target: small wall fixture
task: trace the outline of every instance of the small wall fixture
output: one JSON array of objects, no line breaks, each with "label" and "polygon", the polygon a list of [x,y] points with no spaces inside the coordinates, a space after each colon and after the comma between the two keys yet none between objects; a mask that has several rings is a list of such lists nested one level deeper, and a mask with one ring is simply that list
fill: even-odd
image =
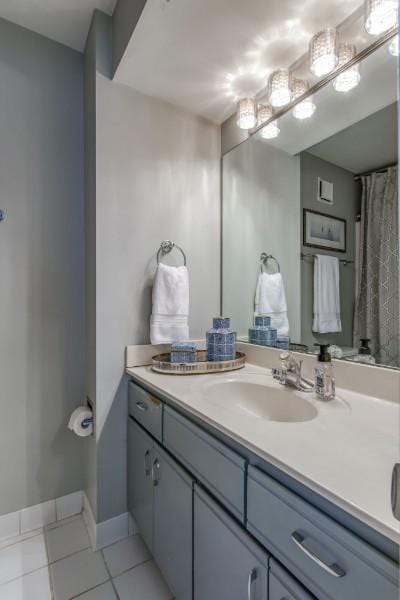
[{"label": "small wall fixture", "polygon": [[[264,126],[260,131],[260,136],[264,139],[271,139],[275,138],[279,135],[280,131],[278,121],[277,119]],[[259,105],[258,112],[258,127],[267,122],[267,121],[273,117],[274,112],[272,107],[268,104],[264,105]]]},{"label": "small wall fixture", "polygon": [[[348,92],[359,84],[360,80],[359,64],[357,64],[352,66],[334,79],[333,84],[334,89],[338,92]],[[340,67],[344,65],[356,56],[356,47],[351,44],[339,44],[339,62],[338,66]]]},{"label": "small wall fixture", "polygon": [[[294,107],[292,112],[294,117],[300,120],[306,119],[311,117],[315,111],[316,107],[313,101],[312,95],[298,104]],[[309,83],[305,80],[294,78],[292,83],[293,99],[297,99],[307,92],[309,88]]]},{"label": "small wall fixture", "polygon": [[398,5],[397,0],[365,0],[365,11],[364,15],[365,21],[365,28],[368,33],[372,35],[378,35],[383,33],[397,24],[397,15]]},{"label": "small wall fixture", "polygon": [[310,70],[317,78],[328,74],[334,70],[338,63],[337,40],[337,33],[335,28],[326,28],[318,33],[311,39],[310,46]]},{"label": "small wall fixture", "polygon": [[256,106],[254,98],[243,98],[238,102],[237,122],[238,128],[247,130],[251,129],[255,126],[257,122],[256,111]]},{"label": "small wall fixture", "polygon": [[270,91],[269,100],[272,107],[281,107],[290,103],[292,94],[291,91],[291,74],[289,69],[278,69],[271,74],[269,80],[269,93]]}]

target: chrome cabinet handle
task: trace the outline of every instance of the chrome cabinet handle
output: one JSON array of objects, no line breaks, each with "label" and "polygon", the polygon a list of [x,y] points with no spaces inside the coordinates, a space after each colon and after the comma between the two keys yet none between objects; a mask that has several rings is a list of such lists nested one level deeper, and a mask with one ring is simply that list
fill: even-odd
[{"label": "chrome cabinet handle", "polygon": [[141,401],[136,401],[136,406],[143,412],[147,411],[148,409],[148,408],[147,404]]},{"label": "chrome cabinet handle", "polygon": [[257,576],[257,570],[258,569],[254,568],[250,571],[248,579],[248,600],[251,600],[252,594],[252,585],[255,580],[256,582]]},{"label": "chrome cabinet handle", "polygon": [[346,574],[344,570],[339,566],[335,563],[329,565],[320,558],[317,555],[304,545],[305,538],[298,532],[296,531],[292,533],[291,538],[298,548],[308,556],[312,560],[319,566],[331,575],[338,578],[342,577]]},{"label": "chrome cabinet handle", "polygon": [[155,471],[156,469],[159,473],[160,465],[158,459],[156,458],[153,462],[151,471],[152,475],[153,484],[156,488],[157,485],[158,487],[159,481],[155,475]]},{"label": "chrome cabinet handle", "polygon": [[391,495],[391,502],[392,510],[394,517],[400,521],[400,463],[396,463],[393,468],[392,476]]},{"label": "chrome cabinet handle", "polygon": [[144,471],[146,476],[149,476],[151,472],[150,466],[148,466],[148,460],[147,460],[150,456],[150,450],[146,450],[145,454],[144,455]]}]

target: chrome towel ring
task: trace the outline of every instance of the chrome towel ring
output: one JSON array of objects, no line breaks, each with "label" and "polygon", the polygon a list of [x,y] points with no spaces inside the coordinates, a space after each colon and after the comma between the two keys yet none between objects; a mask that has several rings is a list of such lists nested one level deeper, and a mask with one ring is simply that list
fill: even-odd
[{"label": "chrome towel ring", "polygon": [[267,254],[264,251],[260,256],[260,269],[261,273],[263,272],[263,268],[268,266],[268,262],[269,260],[273,260],[276,264],[277,272],[280,273],[280,266],[278,261],[273,255]]},{"label": "chrome towel ring", "polygon": [[168,240],[164,240],[161,244],[159,249],[157,253],[157,264],[159,264],[162,257],[163,256],[170,253],[171,252],[173,248],[175,248],[180,251],[183,257],[184,261],[184,266],[186,266],[186,256],[182,248],[174,243],[174,242]]}]

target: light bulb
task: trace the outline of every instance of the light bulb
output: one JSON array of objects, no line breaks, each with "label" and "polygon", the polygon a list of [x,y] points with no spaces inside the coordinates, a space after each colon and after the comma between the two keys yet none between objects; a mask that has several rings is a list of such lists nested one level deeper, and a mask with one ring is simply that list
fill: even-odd
[{"label": "light bulb", "polygon": [[237,126],[241,129],[249,130],[255,127],[257,121],[256,118],[256,107],[255,102],[253,98],[244,98],[239,101],[238,105],[237,120]]},{"label": "light bulb", "polygon": [[[360,81],[359,64],[357,64],[350,67],[345,71],[336,77],[333,82],[333,86],[336,91],[344,93],[349,91],[358,85]],[[356,46],[349,44],[341,44],[339,47],[339,62],[338,67],[341,67],[355,57],[356,53]]]},{"label": "light bulb", "polygon": [[[315,111],[316,107],[313,101],[312,97],[308,97],[294,107],[292,112],[294,117],[301,120],[306,119],[311,117]],[[307,81],[295,78],[297,79],[293,79],[293,83],[292,87],[293,93],[293,99],[297,99],[307,92],[309,88],[309,84]]]},{"label": "light bulb", "polygon": [[365,28],[368,33],[372,35],[378,35],[397,25],[397,0],[365,0]]},{"label": "light bulb", "polygon": [[[260,136],[265,139],[271,139],[275,138],[279,135],[280,131],[277,120],[274,120],[263,127],[260,131]],[[258,125],[260,126],[270,120],[273,116],[274,112],[272,107],[268,104],[264,105],[259,105],[258,112]]]},{"label": "light bulb", "polygon": [[318,77],[328,74],[334,70],[338,63],[337,46],[337,36],[336,29],[332,28],[328,28],[316,34],[311,40],[310,45],[310,69],[315,76]]},{"label": "light bulb", "polygon": [[269,80],[269,89],[270,93],[269,100],[273,107],[281,107],[287,105],[291,100],[291,75],[289,69],[279,69],[272,73]]},{"label": "light bulb", "polygon": [[388,49],[390,54],[396,57],[399,56],[399,36],[397,35],[391,42]]}]

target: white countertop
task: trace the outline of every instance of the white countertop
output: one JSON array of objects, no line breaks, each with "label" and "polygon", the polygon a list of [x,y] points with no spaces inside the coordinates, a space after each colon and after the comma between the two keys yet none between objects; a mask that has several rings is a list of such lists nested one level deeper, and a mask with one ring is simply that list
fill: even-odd
[{"label": "white countertop", "polygon": [[[149,367],[127,368],[127,373],[138,381],[150,386],[186,410],[227,435],[263,459],[277,467],[393,541],[400,543],[400,523],[392,515],[390,496],[392,469],[400,454],[400,405],[338,388],[336,400],[326,403],[316,400],[313,393],[301,395],[318,408],[318,416],[310,421],[282,423],[259,418],[248,417],[209,400],[204,390],[210,382],[227,377],[227,373],[196,376],[173,376],[156,373]],[[229,378],[249,380],[269,378],[268,385],[281,387],[279,383],[273,381],[268,369],[248,364],[244,369],[228,374]]]}]

